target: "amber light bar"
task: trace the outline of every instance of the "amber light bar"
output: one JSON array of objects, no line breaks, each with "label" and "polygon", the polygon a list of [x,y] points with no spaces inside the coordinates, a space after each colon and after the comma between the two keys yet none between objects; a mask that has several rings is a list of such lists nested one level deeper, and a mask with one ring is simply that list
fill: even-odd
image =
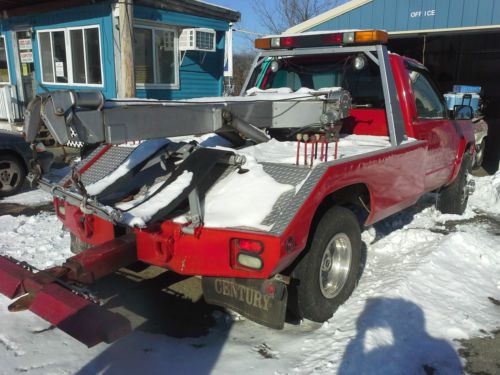
[{"label": "amber light bar", "polygon": [[365,30],[361,31],[355,31],[314,34],[307,34],[292,36],[280,36],[255,39],[255,47],[259,49],[288,49],[299,48],[318,47],[342,45],[387,43],[388,37],[387,32],[379,30]]}]

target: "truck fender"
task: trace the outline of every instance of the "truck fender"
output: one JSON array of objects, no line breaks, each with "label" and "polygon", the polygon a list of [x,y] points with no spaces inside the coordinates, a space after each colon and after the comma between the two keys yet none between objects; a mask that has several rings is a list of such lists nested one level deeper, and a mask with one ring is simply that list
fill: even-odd
[{"label": "truck fender", "polygon": [[467,143],[466,139],[462,137],[459,145],[457,155],[455,159],[452,171],[447,183],[443,186],[449,186],[454,181],[458,174],[462,163],[463,157],[466,151],[470,151],[469,152],[472,158],[475,153],[475,148],[473,143]]},{"label": "truck fender", "polygon": [[324,213],[329,210],[332,206],[337,205],[345,206],[354,210],[354,208],[360,208],[360,212],[366,211],[367,215],[358,215],[360,220],[360,225],[363,225],[371,211],[372,205],[372,194],[367,184],[360,182],[340,187],[326,195],[316,209],[309,231],[309,238],[313,232],[316,225],[319,221]]}]

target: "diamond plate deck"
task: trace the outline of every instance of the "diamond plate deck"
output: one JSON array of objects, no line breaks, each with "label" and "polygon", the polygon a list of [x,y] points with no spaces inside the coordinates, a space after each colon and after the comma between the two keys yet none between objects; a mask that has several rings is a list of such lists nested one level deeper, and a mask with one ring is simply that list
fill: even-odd
[{"label": "diamond plate deck", "polygon": [[[83,184],[86,185],[92,184],[107,176],[122,164],[132,152],[136,148],[130,147],[112,147],[107,151],[88,169],[81,176]],[[94,150],[86,157],[79,162],[76,166],[77,170],[83,167],[99,153],[106,146],[102,145]],[[62,186],[70,177],[70,174],[69,174],[57,183]]]},{"label": "diamond plate deck", "polygon": [[327,169],[327,165],[320,165],[313,168],[292,165],[269,163],[263,163],[264,171],[280,183],[293,185],[295,188],[282,194],[274,205],[272,210],[261,224],[273,226],[269,233],[279,235],[283,232],[295,216],[297,212],[314,188]]}]

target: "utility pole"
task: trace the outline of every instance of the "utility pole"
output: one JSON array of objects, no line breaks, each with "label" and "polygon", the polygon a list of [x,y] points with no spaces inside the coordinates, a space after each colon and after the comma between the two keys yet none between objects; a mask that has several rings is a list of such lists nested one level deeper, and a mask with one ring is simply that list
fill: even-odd
[{"label": "utility pole", "polygon": [[133,41],[133,0],[119,0],[117,3],[119,11],[119,21],[120,43],[121,77],[123,81],[123,97],[135,97],[135,77],[134,64]]}]

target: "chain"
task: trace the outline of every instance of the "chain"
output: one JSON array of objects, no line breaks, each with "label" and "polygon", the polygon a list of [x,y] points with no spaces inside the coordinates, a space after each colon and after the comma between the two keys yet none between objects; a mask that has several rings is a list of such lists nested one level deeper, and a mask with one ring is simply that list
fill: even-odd
[{"label": "chain", "polygon": [[56,283],[64,287],[69,290],[73,293],[89,301],[98,305],[101,305],[101,301],[97,297],[93,295],[89,289],[84,287],[69,283],[62,279],[53,275],[45,270],[41,270],[25,261],[20,261],[8,255],[2,255],[10,261],[33,273],[41,273],[50,277]]}]

